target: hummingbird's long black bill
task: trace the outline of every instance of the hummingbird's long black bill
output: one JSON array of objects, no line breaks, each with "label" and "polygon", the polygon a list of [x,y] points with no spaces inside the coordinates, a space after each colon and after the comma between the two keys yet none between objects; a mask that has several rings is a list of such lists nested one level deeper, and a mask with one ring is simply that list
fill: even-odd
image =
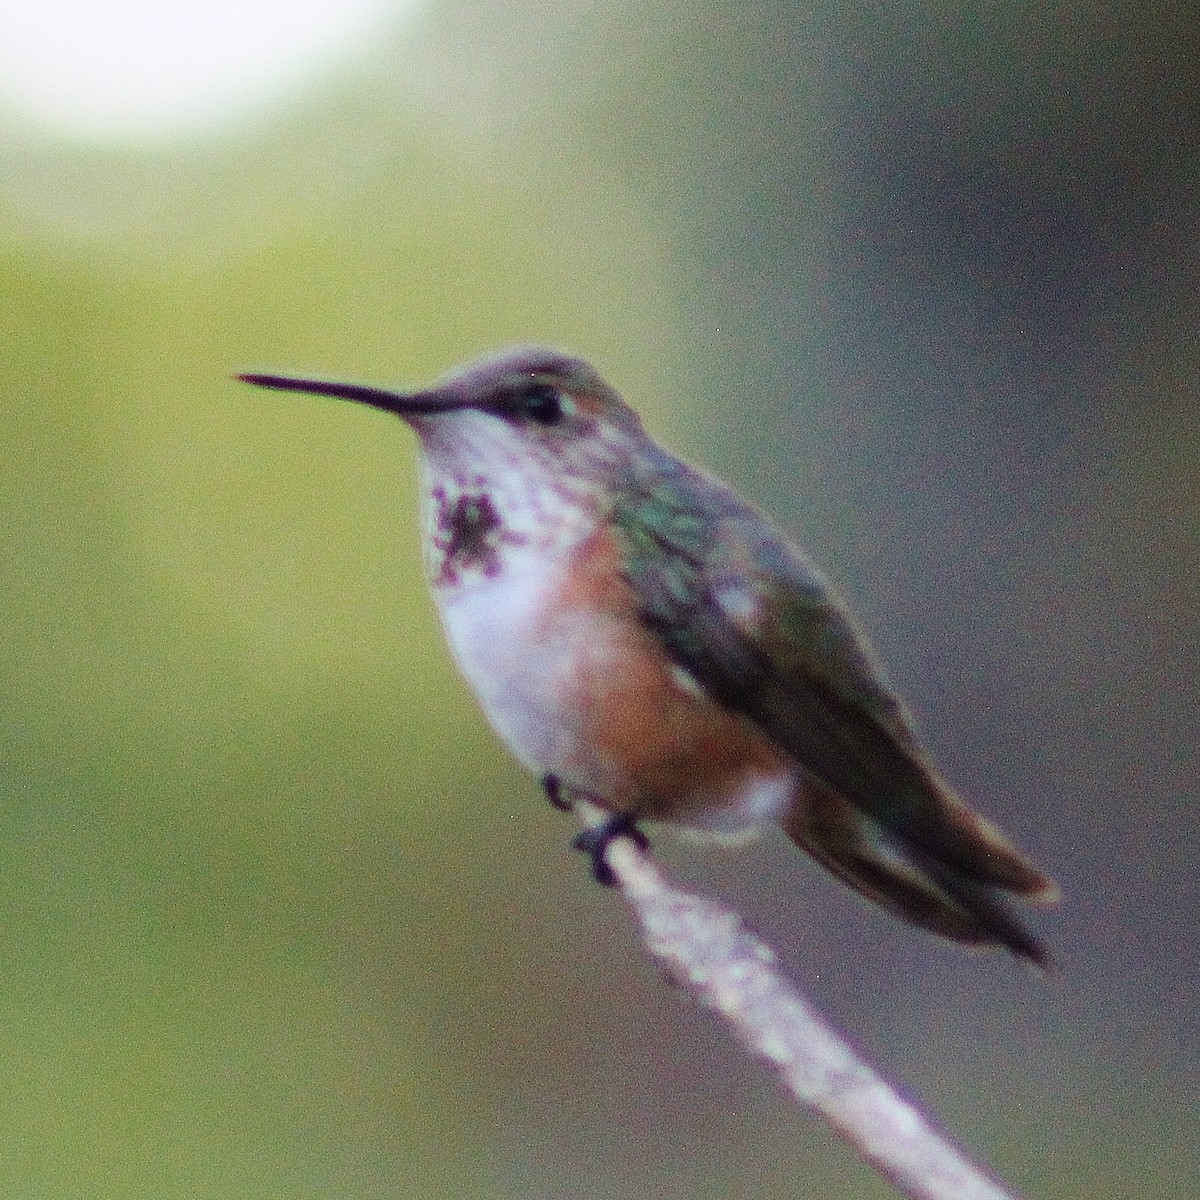
[{"label": "hummingbird's long black bill", "polygon": [[399,393],[369,386],[317,380],[302,379],[268,374],[244,373],[234,376],[240,381],[269,389],[327,396],[362,403],[400,416],[449,411],[463,406],[462,401],[436,392]]}]

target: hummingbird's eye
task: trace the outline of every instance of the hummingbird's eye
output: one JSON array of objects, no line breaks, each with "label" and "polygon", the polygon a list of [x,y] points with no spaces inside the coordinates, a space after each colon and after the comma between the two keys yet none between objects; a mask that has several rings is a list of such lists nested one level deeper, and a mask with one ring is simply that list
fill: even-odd
[{"label": "hummingbird's eye", "polygon": [[559,389],[549,384],[541,383],[534,383],[523,389],[520,395],[520,411],[536,423],[547,426],[557,424],[563,417],[570,403]]}]

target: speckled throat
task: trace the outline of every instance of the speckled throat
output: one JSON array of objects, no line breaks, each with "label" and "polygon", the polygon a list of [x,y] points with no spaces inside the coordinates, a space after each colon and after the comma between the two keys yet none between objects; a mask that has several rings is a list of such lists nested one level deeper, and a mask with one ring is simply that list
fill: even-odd
[{"label": "speckled throat", "polygon": [[[539,441],[484,412],[462,412],[415,422],[422,444],[422,524],[426,573],[435,593],[495,577],[510,564],[520,563],[522,569],[541,571],[582,541],[611,510],[613,477],[617,472],[616,448],[599,439],[568,446]],[[441,428],[453,420],[451,430]]]}]

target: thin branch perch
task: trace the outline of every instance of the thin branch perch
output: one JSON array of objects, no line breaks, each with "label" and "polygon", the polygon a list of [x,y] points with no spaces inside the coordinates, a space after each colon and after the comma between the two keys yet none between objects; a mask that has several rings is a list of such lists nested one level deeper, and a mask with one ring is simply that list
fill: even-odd
[{"label": "thin branch perch", "polygon": [[[610,842],[606,857],[617,884],[636,914],[648,951],[667,966],[671,975],[724,1018],[747,1049],[777,1066],[791,1095],[818,1114],[903,1195],[915,1200],[1017,1200],[987,1176],[858,1056],[779,971],[775,954],[731,911],[714,902],[679,889],[649,855],[626,836]],[[579,814],[588,822],[603,816],[595,808],[580,803]]]}]

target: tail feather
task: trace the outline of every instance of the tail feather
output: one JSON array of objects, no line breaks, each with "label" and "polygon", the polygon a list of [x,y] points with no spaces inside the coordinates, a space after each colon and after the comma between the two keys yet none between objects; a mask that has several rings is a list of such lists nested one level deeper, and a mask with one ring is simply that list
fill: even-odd
[{"label": "tail feather", "polygon": [[1049,971],[1053,963],[1044,945],[1027,930],[1001,894],[1011,892],[1040,903],[1058,898],[1054,883],[1025,860],[995,827],[979,818],[954,797],[943,791],[935,810],[919,841],[882,825],[828,787],[810,778],[800,799],[785,818],[784,827],[789,836],[830,871],[867,898],[916,925],[965,944],[1001,946]]},{"label": "tail feather", "polygon": [[897,828],[909,843],[922,848],[932,860],[952,864],[966,877],[1015,893],[1037,904],[1053,904],[1060,898],[1057,884],[1015,848],[999,828],[965,804],[927,765],[924,773],[921,799],[912,828]]}]

